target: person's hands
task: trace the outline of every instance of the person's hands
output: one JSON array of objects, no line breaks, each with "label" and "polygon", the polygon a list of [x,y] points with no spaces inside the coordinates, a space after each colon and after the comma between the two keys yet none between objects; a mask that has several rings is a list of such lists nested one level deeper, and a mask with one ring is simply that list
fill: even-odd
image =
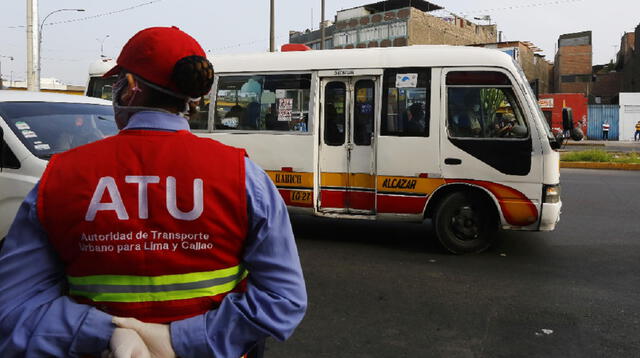
[{"label": "person's hands", "polygon": [[151,357],[150,353],[142,339],[133,329],[117,328],[114,331],[110,340],[110,351],[107,351],[102,354],[102,358],[149,358]]},{"label": "person's hands", "polygon": [[152,358],[175,358],[176,356],[171,344],[171,338],[169,325],[164,324],[146,323],[140,321],[134,318],[128,318],[114,317],[112,322],[118,326],[118,327],[126,329],[132,329],[141,337],[149,351]]}]

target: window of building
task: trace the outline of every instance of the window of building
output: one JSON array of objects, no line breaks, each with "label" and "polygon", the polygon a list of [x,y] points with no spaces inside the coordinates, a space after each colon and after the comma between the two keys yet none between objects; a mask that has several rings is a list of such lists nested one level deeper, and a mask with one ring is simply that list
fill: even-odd
[{"label": "window of building", "polygon": [[407,33],[407,26],[406,22],[396,22],[389,25],[389,36],[393,38],[398,37],[406,37]]},{"label": "window of building", "polygon": [[347,44],[347,34],[343,32],[344,33],[335,33],[334,36],[334,45],[337,46],[343,46]]},{"label": "window of building", "polygon": [[309,103],[311,74],[287,74],[282,75],[223,76],[219,78],[215,109],[214,125],[217,130],[257,131],[281,131],[308,132]]},{"label": "window of building", "polygon": [[366,42],[378,40],[377,36],[377,32],[375,27],[370,27],[359,30],[359,34],[360,42]]},{"label": "window of building", "polygon": [[431,72],[430,68],[399,68],[385,70],[383,88],[383,107],[381,127],[381,134],[389,136],[429,136],[430,108],[430,94]]},{"label": "window of building", "polygon": [[375,27],[376,35],[377,39],[380,40],[388,39],[389,37],[389,25],[387,24],[383,24],[385,25],[380,25]]},{"label": "window of building", "polygon": [[452,72],[447,75],[447,98],[448,102],[447,129],[450,137],[459,138],[528,138],[529,132],[523,113],[514,93],[513,89],[507,76],[499,72],[476,72],[467,71],[463,72]]}]

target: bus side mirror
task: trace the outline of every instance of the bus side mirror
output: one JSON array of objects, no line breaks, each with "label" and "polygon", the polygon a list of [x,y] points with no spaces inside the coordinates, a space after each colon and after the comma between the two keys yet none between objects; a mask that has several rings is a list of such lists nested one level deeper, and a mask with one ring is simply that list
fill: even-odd
[{"label": "bus side mirror", "polygon": [[557,138],[552,139],[554,140],[550,140],[550,145],[552,149],[556,150],[561,148],[562,141]]}]

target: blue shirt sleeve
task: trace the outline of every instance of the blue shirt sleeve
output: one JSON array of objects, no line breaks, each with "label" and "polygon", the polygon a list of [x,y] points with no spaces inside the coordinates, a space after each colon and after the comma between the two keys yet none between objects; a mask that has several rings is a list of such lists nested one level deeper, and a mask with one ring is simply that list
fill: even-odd
[{"label": "blue shirt sleeve", "polygon": [[110,338],[115,327],[111,322],[111,316],[89,306],[76,303],[64,295],[66,281],[63,266],[50,244],[38,220],[36,207],[38,184],[25,199],[20,208],[0,251],[0,356],[7,357],[19,356],[38,357],[42,356],[73,357],[89,354],[98,354],[108,348]]},{"label": "blue shirt sleeve", "polygon": [[249,215],[249,232],[243,260],[244,265],[249,271],[247,290],[244,294],[228,294],[218,309],[207,313],[171,324],[172,345],[179,357],[239,357],[250,349],[257,341],[270,336],[282,341],[290,336],[303,318],[307,304],[307,295],[297,250],[286,206],[271,180],[266,173],[250,160],[245,158],[247,198]]}]

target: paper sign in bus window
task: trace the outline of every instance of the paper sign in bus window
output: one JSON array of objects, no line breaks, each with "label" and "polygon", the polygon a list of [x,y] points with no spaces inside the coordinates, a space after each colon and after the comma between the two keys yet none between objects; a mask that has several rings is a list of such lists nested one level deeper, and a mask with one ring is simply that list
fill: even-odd
[{"label": "paper sign in bus window", "polygon": [[417,86],[418,73],[408,73],[406,74],[397,74],[396,77],[396,88],[416,88]]},{"label": "paper sign in bus window", "polygon": [[291,121],[292,114],[293,100],[292,98],[279,98],[278,101],[278,121]]},{"label": "paper sign in bus window", "polygon": [[30,128],[30,127],[27,123],[22,121],[19,121],[15,123],[16,128],[19,130],[29,130]]},{"label": "paper sign in bus window", "polygon": [[37,136],[37,135],[34,131],[30,130],[22,130],[21,132],[24,137],[27,138],[36,138]]}]

